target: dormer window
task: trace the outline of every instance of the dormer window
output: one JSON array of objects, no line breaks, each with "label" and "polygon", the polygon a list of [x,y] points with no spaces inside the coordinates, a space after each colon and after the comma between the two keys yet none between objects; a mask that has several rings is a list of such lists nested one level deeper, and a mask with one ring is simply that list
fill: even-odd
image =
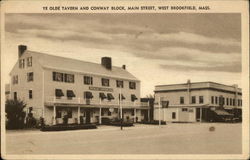
[{"label": "dormer window", "polygon": [[25,59],[20,59],[19,62],[19,68],[24,68],[25,66]]},{"label": "dormer window", "polygon": [[27,60],[27,67],[32,67],[32,57],[28,57]]}]

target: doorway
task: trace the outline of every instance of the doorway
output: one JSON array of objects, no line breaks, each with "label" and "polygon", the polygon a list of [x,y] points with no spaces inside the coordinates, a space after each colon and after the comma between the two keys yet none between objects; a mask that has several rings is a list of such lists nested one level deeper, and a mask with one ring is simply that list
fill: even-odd
[{"label": "doorway", "polygon": [[86,124],[89,124],[91,121],[91,116],[90,109],[87,109],[86,112]]}]

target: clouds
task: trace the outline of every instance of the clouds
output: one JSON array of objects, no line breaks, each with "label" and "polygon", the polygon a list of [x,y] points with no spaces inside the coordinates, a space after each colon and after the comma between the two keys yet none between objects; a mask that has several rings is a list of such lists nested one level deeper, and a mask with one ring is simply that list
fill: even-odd
[{"label": "clouds", "polygon": [[[165,73],[181,74],[190,71],[194,72],[189,77],[196,77],[195,72],[206,72],[208,76],[219,74],[221,79],[228,77],[228,75],[241,73],[241,27],[240,14],[7,14],[5,19],[7,24],[5,26],[7,39],[19,39],[19,42],[29,42],[38,51],[44,48],[53,52],[65,52],[66,48],[61,46],[66,46],[79,55],[86,56],[83,51],[86,51],[98,60],[100,55],[96,51],[98,50],[105,54],[109,54],[118,61],[122,63],[129,64],[134,67],[132,72],[139,75],[141,80],[149,78],[140,74],[142,68],[132,62],[136,59],[145,66],[144,69],[148,69],[151,75],[157,71]],[[128,58],[124,62],[119,60],[120,56]],[[45,46],[45,41],[50,42],[49,45]],[[40,44],[32,44],[32,41]]]}]

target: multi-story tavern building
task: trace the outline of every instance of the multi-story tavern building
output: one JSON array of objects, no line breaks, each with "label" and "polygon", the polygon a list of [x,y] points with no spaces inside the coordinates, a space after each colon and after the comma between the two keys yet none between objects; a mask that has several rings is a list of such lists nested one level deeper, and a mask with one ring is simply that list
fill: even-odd
[{"label": "multi-story tavern building", "polygon": [[[241,89],[237,87],[237,85],[230,86],[222,84],[211,82],[203,82],[191,83],[189,80],[187,83],[183,84],[161,85],[155,86],[155,95],[154,116],[155,121],[160,119],[169,122],[188,122],[205,121],[209,121],[213,119],[213,112],[219,116],[229,116],[234,114],[238,114],[235,116],[241,116],[242,100],[242,94]],[[161,102],[159,106],[159,101]]]},{"label": "multi-story tavern building", "polygon": [[10,89],[10,98],[24,100],[27,105],[27,112],[32,112],[35,118],[44,117],[45,123],[48,124],[56,124],[63,123],[63,118],[66,114],[68,118],[68,123],[101,123],[103,117],[113,118],[118,117],[121,105],[124,121],[128,120],[141,121],[148,117],[148,104],[146,103],[140,102],[140,81],[126,70],[125,64],[121,67],[112,66],[111,58],[107,57],[102,58],[101,64],[92,63],[78,60],[50,55],[27,50],[27,46],[20,45],[18,49],[18,61],[10,73],[11,78]]}]

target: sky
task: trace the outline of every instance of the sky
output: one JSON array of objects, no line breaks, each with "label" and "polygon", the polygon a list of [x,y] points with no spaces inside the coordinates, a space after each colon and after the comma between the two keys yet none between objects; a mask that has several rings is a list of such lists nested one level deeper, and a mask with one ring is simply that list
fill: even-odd
[{"label": "sky", "polygon": [[87,61],[100,63],[101,57],[106,56],[112,57],[112,65],[119,66],[126,65],[127,70],[141,81],[141,93],[142,97],[146,96],[153,93],[155,85],[186,83],[189,78],[193,82],[212,81],[229,85],[238,84],[241,88],[241,20],[240,14],[234,13],[208,13],[182,14],[178,13],[150,14],[143,13],[111,14],[112,13],[100,14],[6,14],[5,19],[5,33],[4,56],[2,57],[4,69],[3,76],[8,78],[8,74],[16,62],[18,57],[17,46],[21,44],[27,45],[29,50]]}]

